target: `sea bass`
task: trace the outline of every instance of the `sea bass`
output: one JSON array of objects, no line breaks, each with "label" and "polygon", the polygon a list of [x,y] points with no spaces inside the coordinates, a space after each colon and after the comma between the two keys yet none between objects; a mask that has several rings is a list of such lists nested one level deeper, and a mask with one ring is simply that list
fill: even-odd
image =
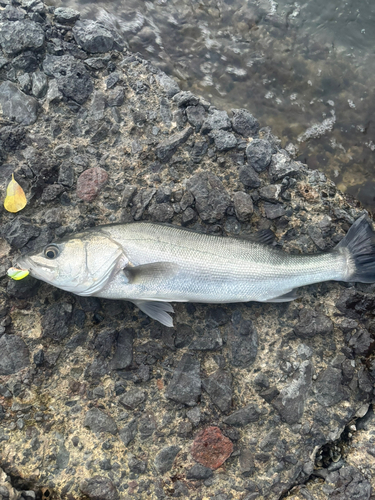
[{"label": "sea bass", "polygon": [[18,259],[18,265],[29,271],[32,276],[62,289],[79,295],[131,301],[150,317],[169,327],[173,326],[171,302],[229,303],[255,301],[264,302],[286,302],[296,298],[295,289],[305,285],[331,280],[370,283],[375,282],[375,234],[367,218],[363,215],[352,226],[342,241],[331,251],[315,254],[292,254],[252,240],[203,234],[183,228],[146,222],[108,225],[96,227],[47,245],[41,252],[28,254]]}]

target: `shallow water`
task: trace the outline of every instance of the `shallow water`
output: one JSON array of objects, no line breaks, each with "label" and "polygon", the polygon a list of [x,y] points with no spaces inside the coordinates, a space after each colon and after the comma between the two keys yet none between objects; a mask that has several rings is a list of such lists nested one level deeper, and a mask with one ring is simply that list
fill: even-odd
[{"label": "shallow water", "polygon": [[138,52],[178,80],[181,87],[205,96],[218,107],[226,109],[246,107],[258,118],[262,126],[271,126],[273,133],[281,138],[283,145],[311,167],[323,170],[342,190],[359,199],[366,208],[375,212],[375,178],[374,174],[375,140],[373,115],[375,106],[373,97],[375,86],[375,3],[371,0],[355,0],[343,1],[312,0],[302,3],[285,0],[276,1],[210,0],[201,1],[171,0],[144,1],[136,0],[95,2],[84,0],[50,0],[51,5],[70,6],[81,11],[83,16],[115,25],[122,34],[132,51]]}]

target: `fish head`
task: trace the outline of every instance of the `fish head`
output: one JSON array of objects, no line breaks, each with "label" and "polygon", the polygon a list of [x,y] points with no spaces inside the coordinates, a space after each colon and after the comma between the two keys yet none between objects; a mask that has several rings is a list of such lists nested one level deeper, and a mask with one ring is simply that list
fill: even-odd
[{"label": "fish head", "polygon": [[94,295],[102,289],[120,269],[124,267],[127,260],[120,245],[106,235],[99,232],[87,231],[45,246],[41,251],[28,254],[19,258],[17,262],[17,266],[28,270],[32,276],[64,290],[86,296]]}]

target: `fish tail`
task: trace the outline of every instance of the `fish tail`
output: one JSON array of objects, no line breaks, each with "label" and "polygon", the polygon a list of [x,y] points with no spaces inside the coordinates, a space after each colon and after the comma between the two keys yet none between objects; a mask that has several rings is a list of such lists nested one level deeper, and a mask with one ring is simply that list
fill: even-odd
[{"label": "fish tail", "polygon": [[347,258],[347,272],[343,281],[369,283],[375,283],[375,233],[367,216],[365,215],[355,221],[342,241],[335,247],[335,251],[346,254]]}]

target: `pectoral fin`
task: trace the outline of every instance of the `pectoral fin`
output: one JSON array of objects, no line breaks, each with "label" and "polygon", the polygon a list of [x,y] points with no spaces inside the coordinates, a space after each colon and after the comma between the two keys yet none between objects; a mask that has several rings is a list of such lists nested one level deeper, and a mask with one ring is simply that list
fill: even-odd
[{"label": "pectoral fin", "polygon": [[169,279],[173,277],[178,272],[179,268],[177,264],[169,262],[156,262],[132,267],[129,266],[124,269],[124,273],[125,273],[128,279],[130,284],[137,284],[146,283],[152,280],[157,279]]},{"label": "pectoral fin", "polygon": [[142,311],[151,318],[156,320],[168,327],[173,327],[173,321],[172,317],[167,313],[169,312],[173,314],[174,310],[171,304],[167,302],[150,301],[136,300],[131,301]]},{"label": "pectoral fin", "polygon": [[279,296],[263,301],[261,302],[274,303],[289,302],[294,300],[298,298],[298,296],[296,292],[296,289],[293,289],[288,292]]}]

